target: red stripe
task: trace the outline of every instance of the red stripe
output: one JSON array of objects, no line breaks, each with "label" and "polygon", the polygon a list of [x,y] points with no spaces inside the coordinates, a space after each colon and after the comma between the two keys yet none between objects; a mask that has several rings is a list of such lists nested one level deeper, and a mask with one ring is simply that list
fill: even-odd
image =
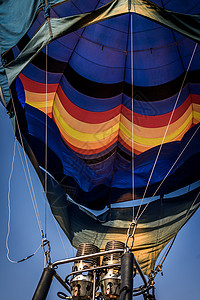
[{"label": "red stripe", "polygon": [[199,104],[200,106],[200,95],[192,94],[191,95],[192,103],[197,104]]},{"label": "red stripe", "polygon": [[[48,84],[48,93],[57,92],[61,102],[66,111],[73,117],[80,121],[87,123],[96,124],[106,122],[115,117],[121,113],[130,121],[132,121],[132,111],[123,105],[120,105],[108,111],[102,112],[91,112],[78,107],[69,100],[64,93],[60,85],[56,84]],[[150,128],[154,128],[167,126],[171,115],[171,112],[165,114],[156,116],[149,116],[143,115],[136,113],[133,114],[134,124],[143,127]],[[32,92],[39,93],[46,93],[46,83],[39,83],[28,78],[21,73],[19,76],[23,84],[25,90]],[[177,121],[184,113],[187,110],[191,103],[200,104],[200,95],[192,94],[185,100],[185,102],[175,110],[171,123]]]},{"label": "red stripe", "polygon": [[[32,80],[28,78],[21,73],[19,76],[21,80],[25,90],[36,93],[46,93],[46,84],[44,83],[40,83]],[[47,93],[56,92],[58,85],[59,84],[48,84],[47,90],[49,92]]]},{"label": "red stripe", "polygon": [[86,123],[97,124],[109,121],[110,120],[117,116],[121,111],[121,105],[118,106],[108,111],[102,112],[93,112],[85,110],[81,108],[80,108],[74,104],[68,99],[60,86],[59,85],[57,93],[62,104],[66,111],[73,117],[78,120]]},{"label": "red stripe", "polygon": [[[133,115],[134,124],[135,124],[142,127],[151,128],[155,128],[167,126],[171,116],[172,112],[168,112],[170,113],[162,114],[164,115],[150,116],[142,115],[135,113]],[[185,112],[189,107],[191,104],[191,97],[189,96],[182,105],[179,106],[175,111],[172,118],[171,123],[173,123],[179,119]],[[127,108],[128,107],[122,106],[122,114],[130,121],[132,121],[132,111]]]}]

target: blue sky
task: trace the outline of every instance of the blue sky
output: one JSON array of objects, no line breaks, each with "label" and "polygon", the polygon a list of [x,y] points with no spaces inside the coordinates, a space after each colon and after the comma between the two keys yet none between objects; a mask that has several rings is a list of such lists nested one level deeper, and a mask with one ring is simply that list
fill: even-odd
[{"label": "blue sky", "polygon": [[[43,269],[44,263],[43,254],[41,248],[34,257],[24,262],[18,264],[9,262],[6,257],[6,240],[8,220],[8,184],[11,168],[14,144],[14,136],[12,126],[5,109],[0,104],[0,134],[1,138],[0,151],[0,182],[1,186],[0,207],[1,214],[0,219],[0,260],[1,274],[0,287],[1,299],[8,300],[15,299],[26,300],[31,299],[38,282]],[[180,232],[172,249],[163,267],[164,276],[158,275],[156,279],[156,290],[157,300],[189,300],[187,299],[195,300],[199,298],[199,278],[200,256],[200,239],[199,235],[200,221],[200,211],[199,209]],[[26,180],[20,159],[18,148],[16,148],[16,153],[13,174],[11,178],[11,191],[10,195],[11,205],[11,228],[9,238],[10,259],[14,260],[19,260],[35,252],[41,242],[41,237]],[[65,236],[59,228],[59,233],[56,224],[52,215],[48,207],[47,220],[47,232],[51,245],[51,256],[53,261],[73,256],[75,252]],[[39,211],[42,223],[44,227],[44,198],[43,189],[30,163],[29,165],[30,170]],[[58,291],[64,291],[62,287],[54,280],[47,298],[49,300],[59,299],[56,295]],[[65,277],[70,270],[70,266],[63,266],[58,269],[59,274]],[[134,298],[138,300],[144,299],[141,297]]]}]

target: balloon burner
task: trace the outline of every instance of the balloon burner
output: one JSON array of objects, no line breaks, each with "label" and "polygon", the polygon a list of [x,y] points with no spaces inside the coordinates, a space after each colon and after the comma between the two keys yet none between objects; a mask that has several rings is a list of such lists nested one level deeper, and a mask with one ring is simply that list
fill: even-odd
[{"label": "balloon burner", "polygon": [[[93,268],[99,266],[100,258],[98,257],[90,257],[92,258],[78,260],[74,264],[72,271],[74,274],[70,282],[71,292],[73,300],[74,299],[91,299],[93,295],[93,291],[94,281],[96,280],[95,276],[95,272],[91,270]],[[85,256],[91,254],[100,252],[99,248],[96,246],[92,244],[88,243],[83,243],[79,245],[76,256],[77,257]]]},{"label": "balloon burner", "polygon": [[[120,265],[121,261],[121,253],[115,253],[111,254],[103,255],[102,266],[107,266],[107,268],[103,269],[101,276],[100,281],[101,292],[104,299],[119,299],[120,295],[121,273]],[[105,251],[107,251],[117,249],[124,249],[126,245],[122,242],[118,241],[110,241],[106,244]]]}]

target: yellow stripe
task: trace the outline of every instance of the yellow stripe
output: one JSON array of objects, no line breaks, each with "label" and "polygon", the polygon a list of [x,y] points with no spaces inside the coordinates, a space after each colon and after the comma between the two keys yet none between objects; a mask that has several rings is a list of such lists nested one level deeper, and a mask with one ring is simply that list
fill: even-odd
[{"label": "yellow stripe", "polygon": [[[147,138],[148,140],[149,136],[151,139],[158,138],[162,138],[164,134],[166,129],[166,125],[155,127],[157,128],[146,127],[144,123],[143,126],[134,124],[134,133],[136,136],[140,136],[142,138]],[[176,121],[171,123],[168,129],[167,135],[168,134],[169,135],[176,131],[187,119],[192,112],[192,106],[193,105],[189,106],[187,110],[183,113],[181,117],[179,117]],[[125,116],[121,115],[121,122],[131,133],[132,131],[132,124]],[[147,120],[147,124],[148,126],[148,122]]]},{"label": "yellow stripe", "polygon": [[57,126],[58,127],[63,138],[66,142],[71,144],[76,147],[83,150],[97,150],[101,148],[101,147],[105,147],[116,138],[117,135],[118,137],[118,131],[115,132],[111,135],[105,139],[100,142],[99,141],[91,142],[87,142],[78,140],[68,135],[61,126],[56,117],[55,112],[53,112],[53,114],[54,120]]},{"label": "yellow stripe", "polygon": [[[46,101],[34,102],[30,101],[26,101],[26,103],[38,109],[43,108],[45,108],[46,106]],[[53,100],[49,100],[51,101],[47,101],[47,107],[51,107],[53,106]]]},{"label": "yellow stripe", "polygon": [[115,125],[119,123],[120,119],[120,114],[119,114],[115,117],[105,122],[94,124],[89,123],[81,121],[73,117],[66,111],[61,102],[57,94],[55,97],[55,100],[53,106],[53,110],[56,106],[56,108],[60,115],[67,124],[75,130],[90,134],[95,134],[99,132],[105,131],[111,128]]},{"label": "yellow stripe", "polygon": [[[143,145],[152,146],[158,145],[162,143],[163,138],[152,138],[154,139],[148,138],[143,138],[136,135],[133,135],[133,140],[138,143]],[[179,127],[176,131],[171,134],[166,136],[164,142],[169,142],[176,138],[179,134],[180,135],[183,130],[191,123],[193,115],[191,113],[182,126]],[[121,122],[120,124],[120,130],[130,139],[132,139],[132,134]]]},{"label": "yellow stripe", "polygon": [[64,121],[59,112],[55,104],[54,106],[54,112],[59,123],[66,133],[72,137],[80,141],[94,142],[97,141],[102,140],[110,136],[115,132],[119,130],[119,123],[115,125],[109,129],[103,132],[101,132],[94,134],[90,134],[81,132],[76,130],[72,128]]},{"label": "yellow stripe", "polygon": [[200,112],[193,111],[193,118],[197,119],[195,120],[200,120]]}]

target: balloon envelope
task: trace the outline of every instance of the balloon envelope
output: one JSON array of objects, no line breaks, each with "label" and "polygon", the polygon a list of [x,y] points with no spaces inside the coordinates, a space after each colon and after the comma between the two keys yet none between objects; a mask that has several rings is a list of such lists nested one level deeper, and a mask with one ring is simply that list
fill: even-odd
[{"label": "balloon envelope", "polygon": [[[200,132],[199,128],[200,110],[200,84],[199,79],[200,65],[197,27],[200,9],[199,0],[196,4],[177,0],[172,2],[162,1],[132,1],[130,8],[128,1],[77,1],[65,2],[50,9],[53,38],[49,37],[49,26],[45,20],[43,11],[33,10],[36,17],[29,30],[12,50],[6,53],[3,58],[13,62],[4,66],[10,83],[21,72],[11,86],[13,97],[18,106],[18,116],[21,121],[21,129],[39,165],[48,171],[48,197],[53,213],[73,244],[77,247],[80,242],[92,242],[103,249],[107,241],[114,240],[126,241],[127,228],[134,217],[139,217],[134,244],[134,252],[146,275],[153,269],[158,255],[165,245],[176,235],[178,231],[199,206],[200,155]],[[48,159],[45,163],[45,146],[47,146]],[[86,209],[101,210],[98,214]]]}]

